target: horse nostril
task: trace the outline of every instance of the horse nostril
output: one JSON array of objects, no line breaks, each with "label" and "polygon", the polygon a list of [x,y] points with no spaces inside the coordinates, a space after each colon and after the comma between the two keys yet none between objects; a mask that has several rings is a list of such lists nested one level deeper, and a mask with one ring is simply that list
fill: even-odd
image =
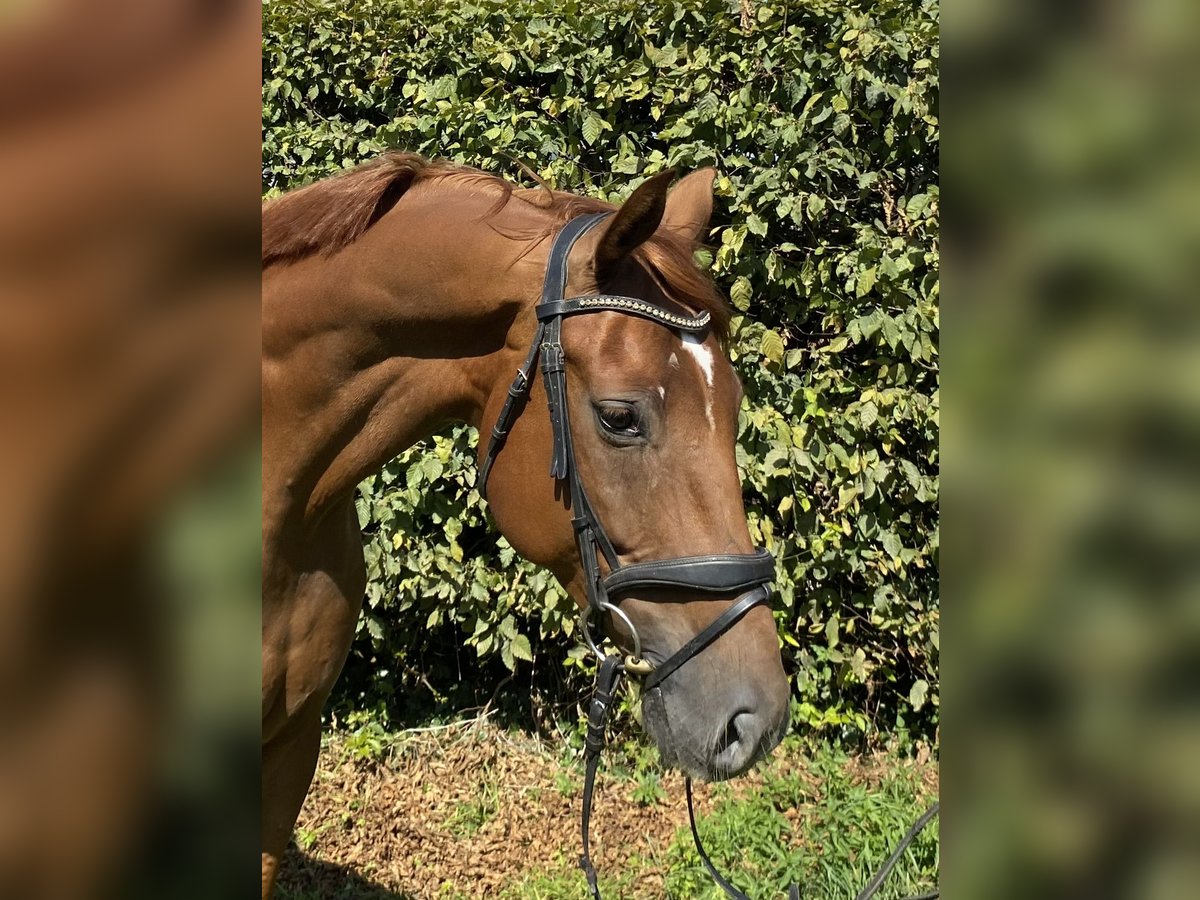
[{"label": "horse nostril", "polygon": [[718,740],[715,749],[715,756],[719,758],[739,756],[738,747],[745,747],[747,743],[753,743],[749,739],[754,726],[754,714],[746,709],[741,709],[730,718]]}]

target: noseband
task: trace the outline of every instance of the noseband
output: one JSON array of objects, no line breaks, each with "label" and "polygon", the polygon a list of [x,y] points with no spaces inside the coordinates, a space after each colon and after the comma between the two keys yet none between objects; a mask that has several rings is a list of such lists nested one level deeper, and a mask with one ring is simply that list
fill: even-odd
[{"label": "noseband", "polygon": [[[681,315],[636,298],[604,294],[565,298],[570,250],[580,238],[612,213],[583,214],[567,222],[556,236],[549,255],[541,298],[536,310],[538,325],[528,356],[517,373],[491,435],[481,470],[481,491],[485,493],[489,474],[512,426],[529,396],[533,374],[540,361],[554,436],[550,477],[567,483],[573,515],[572,524],[585,580],[588,610],[583,619],[583,632],[590,647],[601,659],[605,656],[592,636],[588,620],[606,613],[622,621],[633,639],[632,654],[624,659],[624,671],[646,677],[645,688],[653,689],[745,616],[755,606],[768,602],[775,567],[770,553],[762,548],[753,553],[683,557],[622,565],[588,498],[575,455],[567,403],[566,360],[560,337],[564,317],[604,311],[617,312],[649,320],[679,332],[696,334],[707,330],[711,319],[707,312],[694,316]],[[680,589],[718,597],[735,595],[739,598],[709,625],[656,667],[643,658],[637,629],[617,604],[622,597],[648,589]],[[607,565],[608,575],[601,574],[600,557]]]}]

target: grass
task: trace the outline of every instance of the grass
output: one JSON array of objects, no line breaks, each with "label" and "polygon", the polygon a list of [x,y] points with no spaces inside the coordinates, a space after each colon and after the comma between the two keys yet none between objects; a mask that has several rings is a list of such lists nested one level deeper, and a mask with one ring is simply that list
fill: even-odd
[{"label": "grass", "polygon": [[476,796],[470,800],[461,802],[456,805],[446,825],[450,832],[460,837],[472,836],[494,817],[500,806],[499,788],[494,780],[486,775],[479,785]]},{"label": "grass", "polygon": [[[861,890],[911,825],[934,799],[935,766],[923,751],[919,762],[901,751],[857,757],[828,744],[817,744],[792,736],[752,778],[751,785],[739,780],[714,787],[697,823],[703,843],[717,867],[753,900],[784,897],[791,882],[798,882],[804,900],[844,900]],[[641,740],[615,741],[605,755],[602,770],[625,785],[632,809],[669,805],[677,815],[675,832],[660,827],[655,838],[632,827],[606,837],[628,845],[627,862],[600,867],[601,887],[605,897],[634,900],[665,897],[692,900],[724,900],[700,862],[687,823],[683,797],[665,789],[658,755]],[[503,900],[588,900],[586,881],[577,866],[576,821],[565,822],[562,848],[539,866],[520,866],[497,894]],[[498,770],[486,765],[475,770],[475,790],[453,806],[441,826],[460,840],[470,840],[514,800]],[[927,892],[936,886],[939,858],[937,819],[910,846],[877,897],[883,900]],[[564,748],[543,757],[543,783],[522,788],[522,802],[538,806],[556,796],[576,798],[583,786],[579,758]],[[414,739],[414,735],[390,735],[367,723],[359,723],[334,741],[338,758],[368,767]],[[429,748],[472,739],[494,746],[501,731],[472,730],[469,725],[426,729],[417,735]],[[296,832],[295,840],[302,850],[320,852],[328,821]],[[420,895],[452,898],[472,896],[470,883],[453,883]],[[282,895],[283,900],[317,900],[302,890]],[[340,815],[354,817],[354,807],[369,800],[350,799]],[[336,896],[397,897],[389,892],[361,892]],[[514,752],[546,753],[529,747],[528,739]]]},{"label": "grass", "polygon": [[[800,752],[799,741],[793,738],[779,755],[793,761],[804,757],[803,766],[766,765],[762,787],[739,797],[731,785],[717,786],[715,808],[697,821],[702,840],[715,865],[752,899],[784,897],[791,882],[798,882],[805,900],[844,900],[860,891],[933,799],[921,782],[921,768],[896,755],[870,766],[869,772],[854,758],[826,744]],[[681,825],[669,847],[651,859],[636,857],[625,871],[601,873],[601,887],[606,897],[652,896],[637,888],[648,869],[665,870],[664,889],[668,898],[719,900],[725,897],[699,861],[689,827]],[[904,897],[935,888],[939,861],[937,819],[911,845],[880,891],[879,898]],[[565,900],[587,900],[586,883],[572,859],[545,871],[528,874],[506,888],[502,897]],[[656,762],[644,757],[610,768],[636,782],[633,796],[650,804],[663,799]]]},{"label": "grass", "polygon": [[[838,749],[825,745],[800,751],[795,739],[780,754],[791,760],[806,757],[802,766],[765,766],[762,788],[741,796],[729,784],[715,788],[715,808],[699,819],[698,826],[704,846],[718,868],[752,899],[784,897],[791,882],[798,882],[805,900],[844,900],[860,891],[933,799],[921,781],[922,769],[899,755],[874,761],[869,768]],[[623,872],[601,872],[601,888],[606,897],[653,897],[639,886],[648,870],[666,871],[663,885],[666,897],[693,900],[723,900],[724,896],[699,861],[689,828],[681,825],[669,847],[651,858],[635,857]],[[877,895],[884,900],[926,892],[936,887],[939,862],[937,819],[910,846]],[[529,873],[507,886],[501,897],[537,900],[587,900],[586,884],[573,859],[563,859],[548,870]],[[655,762],[624,760],[617,770],[636,782],[635,796],[644,796],[647,803],[663,799]]]},{"label": "grass", "polygon": [[[860,891],[932,799],[924,796],[917,770],[901,764],[885,766],[878,784],[866,784],[849,756],[826,746],[815,751],[804,770],[780,771],[768,765],[762,790],[735,799],[729,787],[721,786],[715,809],[697,824],[701,838],[714,864],[752,898],[782,896],[793,880],[800,884],[801,895],[809,900],[852,897]],[[905,896],[929,890],[936,886],[939,858],[936,822],[914,842],[888,880],[879,897]],[[690,833],[685,827],[677,836],[667,854],[669,897],[722,898],[697,857]],[[796,809],[796,821],[789,821],[784,813]]]}]

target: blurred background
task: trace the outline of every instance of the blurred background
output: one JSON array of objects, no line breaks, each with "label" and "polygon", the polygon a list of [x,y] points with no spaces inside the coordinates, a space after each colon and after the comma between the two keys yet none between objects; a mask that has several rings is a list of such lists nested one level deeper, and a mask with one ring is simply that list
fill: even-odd
[{"label": "blurred background", "polygon": [[253,848],[257,842],[258,498],[257,408],[258,388],[258,81],[259,5],[185,0],[29,0],[0,6],[0,882],[2,898],[231,897],[253,883]]},{"label": "blurred background", "polygon": [[1200,877],[1200,727],[1195,687],[1200,668],[1200,316],[1196,279],[1200,245],[1200,168],[1197,155],[1200,7],[1181,1],[1047,3],[958,1],[944,9],[946,258],[946,402],[942,506],[948,527],[945,563],[944,885],[947,897],[1194,897]]}]

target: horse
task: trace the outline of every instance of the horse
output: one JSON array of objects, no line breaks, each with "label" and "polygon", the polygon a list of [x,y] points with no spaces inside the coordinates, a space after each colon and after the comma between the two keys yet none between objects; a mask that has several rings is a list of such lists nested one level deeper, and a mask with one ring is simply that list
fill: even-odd
[{"label": "horse", "polygon": [[[643,725],[666,763],[707,781],[736,777],[770,752],[787,729],[789,696],[774,619],[762,596],[747,600],[735,577],[692,590],[684,579],[625,578],[623,593],[596,604],[597,583],[620,575],[723,560],[762,569],[748,533],[734,448],[742,388],[726,354],[730,309],[693,255],[712,215],[714,169],[700,169],[678,180],[670,170],[645,179],[620,207],[547,187],[522,188],[482,171],[396,151],[264,203],[262,226],[263,651],[262,752],[262,896],[267,897],[316,766],[322,710],[347,656],[367,583],[354,495],[357,484],[403,450],[454,421],[479,429],[479,462],[485,468],[487,505],[499,530],[523,557],[549,569],[578,605],[586,623],[596,609],[606,636],[628,653],[630,672],[674,666],[642,699]],[[547,268],[561,267],[562,291],[601,304],[586,316],[551,319],[563,365],[543,361],[547,384],[529,377],[545,328]],[[607,545],[599,555],[577,536],[588,515]],[[572,477],[545,477],[552,460],[561,462],[566,422]]]}]

